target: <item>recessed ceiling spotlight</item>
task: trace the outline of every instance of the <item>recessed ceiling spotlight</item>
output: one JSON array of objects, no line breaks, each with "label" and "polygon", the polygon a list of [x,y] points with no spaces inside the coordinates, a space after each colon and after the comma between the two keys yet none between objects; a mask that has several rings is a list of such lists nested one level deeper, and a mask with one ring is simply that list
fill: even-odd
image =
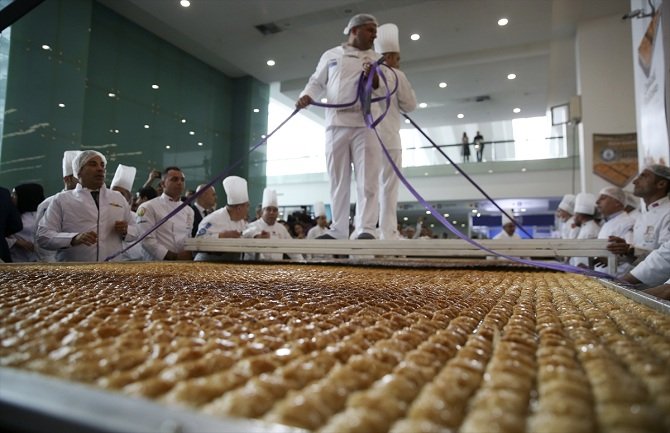
[{"label": "recessed ceiling spotlight", "polygon": [[151,128],[150,127],[150,125],[148,124],[144,124],[144,128],[147,129]]},{"label": "recessed ceiling spotlight", "polygon": [[471,212],[473,213],[477,213],[477,209],[472,209]]},{"label": "recessed ceiling spotlight", "polygon": [[464,228],[465,226],[464,222],[463,224],[462,222],[461,227]]},{"label": "recessed ceiling spotlight", "polygon": [[271,66],[275,66],[276,62],[272,59],[268,59],[266,63],[267,65],[273,67]]},{"label": "recessed ceiling spotlight", "polygon": [[490,169],[488,171],[489,174],[493,173],[493,171],[494,170]]},{"label": "recessed ceiling spotlight", "polygon": [[322,98],[320,101],[320,102],[325,104],[326,103],[328,102],[327,98]]},{"label": "recessed ceiling spotlight", "polygon": [[185,8],[189,7],[191,4],[189,0],[180,0],[180,5]]},{"label": "recessed ceiling spotlight", "polygon": [[521,170],[522,172],[526,172],[528,170],[526,168],[522,168]]},{"label": "recessed ceiling spotlight", "polygon": [[429,176],[429,173],[428,172],[424,172],[424,176]]},{"label": "recessed ceiling spotlight", "polygon": [[521,212],[525,212],[528,210],[525,208],[521,208],[521,210],[520,208]]},{"label": "recessed ceiling spotlight", "polygon": [[430,216],[431,212],[430,210],[426,210],[425,212],[428,216],[429,214]]},{"label": "recessed ceiling spotlight", "polygon": [[499,26],[504,26],[508,24],[509,22],[510,21],[506,18],[503,18],[499,19],[498,22],[497,22]]},{"label": "recessed ceiling spotlight", "polygon": [[458,223],[457,220],[453,220],[452,222],[453,224],[457,224]]},{"label": "recessed ceiling spotlight", "polygon": [[265,139],[266,137],[265,133],[264,135],[263,133],[261,136],[262,139]]},{"label": "recessed ceiling spotlight", "polygon": [[511,73],[507,75],[508,80],[514,80],[516,78],[516,74],[512,73]]},{"label": "recessed ceiling spotlight", "polygon": [[445,213],[443,216],[446,218],[447,218],[451,215],[449,213]]},{"label": "recessed ceiling spotlight", "polygon": [[63,108],[65,107],[65,104],[64,103],[60,103],[59,102],[58,107]]},{"label": "recessed ceiling spotlight", "polygon": [[152,89],[159,89],[159,85],[155,84],[152,84]]},{"label": "recessed ceiling spotlight", "polygon": [[116,95],[116,94],[112,92],[110,92],[109,91],[108,96],[112,98],[117,96]]},{"label": "recessed ceiling spotlight", "polygon": [[477,217],[481,217],[481,213],[477,213],[476,215]]},{"label": "recessed ceiling spotlight", "polygon": [[165,147],[166,149],[170,149],[172,147],[170,145],[166,145]]},{"label": "recessed ceiling spotlight", "polygon": [[202,142],[198,142],[197,145],[199,146],[203,146],[203,143]]},{"label": "recessed ceiling spotlight", "polygon": [[194,131],[189,131],[189,135],[193,135],[191,136],[195,135],[195,132]]},{"label": "recessed ceiling spotlight", "polygon": [[411,124],[410,123],[409,119],[405,119],[405,121],[403,121],[407,124]]},{"label": "recessed ceiling spotlight", "polygon": [[253,110],[254,113],[258,113],[261,111],[259,110],[261,109],[255,108]]},{"label": "recessed ceiling spotlight", "polygon": [[422,102],[418,104],[419,108],[426,108],[428,104],[424,102]]},{"label": "recessed ceiling spotlight", "polygon": [[184,118],[182,118],[181,121],[181,123],[184,123],[182,124],[186,123],[186,119]]},{"label": "recessed ceiling spotlight", "polygon": [[440,88],[445,88],[449,85],[445,82],[440,82],[439,85]]},{"label": "recessed ceiling spotlight", "polygon": [[517,107],[513,109],[513,112],[516,113],[520,113],[521,111],[521,109]]},{"label": "recessed ceiling spotlight", "polygon": [[51,50],[51,47],[49,45],[45,44],[44,44],[40,47],[44,50]]},{"label": "recessed ceiling spotlight", "polygon": [[458,115],[457,113],[457,118],[460,119],[464,118],[464,114],[460,113]]},{"label": "recessed ceiling spotlight", "polygon": [[403,217],[403,221],[408,221],[408,217]]},{"label": "recessed ceiling spotlight", "polygon": [[120,130],[116,129],[115,128],[114,133],[118,134],[120,132],[118,131]]},{"label": "recessed ceiling spotlight", "polygon": [[415,33],[411,35],[410,38],[412,41],[416,41],[420,39],[420,35],[416,33]]}]

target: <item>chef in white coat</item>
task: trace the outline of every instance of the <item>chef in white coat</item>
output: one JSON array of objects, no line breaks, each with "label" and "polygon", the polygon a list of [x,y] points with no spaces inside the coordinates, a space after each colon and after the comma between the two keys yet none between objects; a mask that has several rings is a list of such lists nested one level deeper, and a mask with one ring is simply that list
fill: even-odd
[{"label": "chef in white coat", "polygon": [[[384,63],[387,67],[393,69],[381,68],[388,83],[388,89],[382,84],[377,91],[377,95],[385,95],[397,87],[396,91],[391,97],[389,107],[385,117],[376,128],[392,160],[398,168],[402,168],[402,152],[401,141],[399,132],[402,119],[401,112],[410,112],[414,110],[417,104],[415,92],[405,74],[399,69],[400,61],[400,51],[398,33],[398,28],[395,24],[389,23],[377,27],[377,37],[374,42],[375,51],[382,53],[385,59]],[[380,239],[399,239],[397,215],[398,190],[400,181],[386,157],[382,155],[380,182],[380,202],[379,225]]]},{"label": "chef in white coat", "polygon": [[[609,239],[611,235],[624,238],[631,235],[635,220],[625,211],[626,196],[624,191],[620,188],[613,186],[602,188],[595,204],[603,217],[604,222],[600,228],[597,239]],[[623,263],[619,263],[615,275],[623,275],[631,268]],[[602,272],[607,272],[606,259],[600,258],[595,268]]]},{"label": "chef in white coat", "polygon": [[[579,229],[579,233],[576,239],[597,239],[600,227],[594,218],[596,210],[596,198],[594,194],[588,193],[580,193],[576,195],[575,204],[575,222]],[[571,257],[570,264],[574,266],[588,267],[589,262],[587,257]]]},{"label": "chef in white coat", "polygon": [[576,226],[574,219],[574,215],[575,195],[571,194],[565,194],[563,197],[557,208],[556,214],[561,222],[559,230],[561,239],[576,239],[579,232],[579,227]]},{"label": "chef in white coat", "polygon": [[[504,214],[501,214],[502,231],[496,235],[493,239],[500,239],[504,240],[521,239],[521,238],[516,232],[516,226],[514,222],[508,217]],[[513,214],[511,210],[506,212],[512,216]]]},{"label": "chef in white coat", "polygon": [[[136,175],[136,169],[135,167],[118,164],[115,174],[110,185],[111,189],[120,193],[125,197],[132,209],[132,204],[133,198],[132,194],[133,186]],[[145,259],[141,245],[138,244],[121,254],[123,260],[128,261],[140,261]],[[123,244],[124,249],[133,243],[124,239]],[[131,210],[131,216],[135,222],[137,218],[136,213]]]}]

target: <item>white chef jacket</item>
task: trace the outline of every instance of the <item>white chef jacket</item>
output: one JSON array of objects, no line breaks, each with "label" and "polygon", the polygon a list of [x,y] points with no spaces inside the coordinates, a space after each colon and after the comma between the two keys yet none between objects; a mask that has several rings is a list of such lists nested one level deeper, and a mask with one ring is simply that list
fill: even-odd
[{"label": "white chef jacket", "polygon": [[39,204],[37,208],[35,224],[33,228],[33,242],[35,247],[35,251],[38,257],[38,260],[42,262],[56,262],[56,251],[50,250],[45,249],[40,246],[37,241],[37,231],[40,221],[44,216],[49,205],[55,198],[57,194],[48,197]]},{"label": "white chef jacket", "polygon": [[[245,238],[253,238],[258,235],[263,231],[270,233],[270,239],[293,239],[282,224],[276,223],[270,226],[261,217],[259,219],[248,224],[242,235]],[[283,254],[281,253],[260,253],[257,257],[261,260],[267,260],[278,261],[282,260]],[[303,260],[302,254],[288,254],[291,259],[298,260]],[[245,253],[245,260],[253,260],[257,254]]]},{"label": "white chef jacket", "polygon": [[16,263],[23,262],[35,262],[40,261],[36,251],[27,251],[15,245],[19,238],[33,243],[35,242],[34,237],[36,219],[37,215],[36,210],[31,212],[25,212],[21,213],[21,217],[23,228],[21,231],[5,238],[9,248],[12,261]]},{"label": "white chef jacket", "polygon": [[[246,220],[232,221],[229,213],[227,207],[222,207],[203,218],[199,225],[196,237],[213,238],[218,238],[220,232],[233,230],[237,231],[241,234],[244,230],[247,224]],[[222,261],[239,260],[241,254],[237,253],[216,253],[198,252],[193,260],[198,261]]]},{"label": "white chef jacket", "polygon": [[[599,239],[609,239],[609,236],[614,236],[626,239],[629,237],[634,225],[635,221],[629,214],[622,210],[614,215],[609,217],[601,227],[597,237]],[[615,275],[623,275],[631,269],[631,264],[623,262],[618,264]],[[598,265],[594,268],[601,272],[607,272],[607,266]]]},{"label": "white chef jacket", "polygon": [[[128,250],[121,254],[122,260],[127,261],[140,261],[145,260],[144,253],[141,243],[134,246]],[[125,240],[121,243],[124,249],[134,242]],[[131,217],[134,222],[138,221],[137,218],[136,212],[131,212]]]},{"label": "white chef jacket", "polygon": [[[180,211],[143,239],[142,244],[145,260],[163,260],[168,251],[176,253],[183,251],[186,239],[191,237],[191,232],[194,220],[194,210],[189,206],[184,206]],[[146,232],[167,215],[183,203],[179,200],[174,200],[164,193],[162,195],[141,204],[137,211],[137,224],[140,229],[140,233]]]},{"label": "white chef jacket", "polygon": [[[373,50],[360,50],[345,43],[325,52],[321,57],[314,72],[300,96],[308,95],[317,102],[324,92],[329,104],[340,104],[352,102],[357,98],[358,84],[364,63],[378,60],[380,55]],[[345,108],[326,108],[326,126],[366,127],[359,100],[353,106]],[[371,106],[371,112],[376,119],[381,113],[380,104],[374,102]]]},{"label": "white chef jacket", "polygon": [[575,223],[574,216],[572,216],[564,222],[561,228],[561,239],[576,239],[579,233],[579,227],[572,227]]},{"label": "white chef jacket", "polygon": [[670,198],[664,197],[651,204],[641,211],[635,222],[633,230],[633,246],[650,251],[656,249],[665,242],[670,240]]},{"label": "white chef jacket", "polygon": [[[600,230],[600,226],[598,224],[595,220],[591,220],[581,225],[579,229],[579,233],[576,239],[597,239]],[[572,257],[569,262],[572,266],[577,266],[581,264],[588,266],[588,257]]]},{"label": "white chef jacket", "polygon": [[509,236],[504,230],[500,230],[502,231],[500,232],[491,239],[496,240],[517,240],[522,239],[519,234],[515,231],[512,236]]},{"label": "white chef jacket", "polygon": [[306,236],[307,239],[314,239],[324,234],[327,234],[329,231],[328,227],[323,227],[323,228],[318,225],[316,225],[309,229]]},{"label": "white chef jacket", "polygon": [[670,241],[666,241],[657,249],[653,251],[640,263],[630,272],[636,278],[649,287],[654,287],[668,282],[670,278]]},{"label": "white chef jacket", "polygon": [[[100,189],[99,200],[99,209],[95,204],[90,190],[78,184],[74,190],[64,191],[56,195],[49,205],[44,216],[39,222],[37,232],[37,241],[43,248],[57,250],[56,260],[60,262],[75,261],[98,262],[103,260],[122,249],[122,237],[114,231],[114,225],[116,221],[126,221],[128,225],[128,232],[125,239],[130,240],[137,238],[138,229],[131,216],[130,207],[125,198],[119,192],[108,189],[103,185]],[[71,246],[71,241],[76,235],[91,231],[98,232],[98,243],[89,246],[81,244],[76,246]],[[121,261],[122,257],[116,256],[113,261]]]}]

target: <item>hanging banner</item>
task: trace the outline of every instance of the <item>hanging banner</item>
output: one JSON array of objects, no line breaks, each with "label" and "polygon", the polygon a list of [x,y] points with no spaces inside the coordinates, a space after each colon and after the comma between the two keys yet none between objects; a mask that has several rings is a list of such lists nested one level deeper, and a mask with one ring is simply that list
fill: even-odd
[{"label": "hanging banner", "polygon": [[665,54],[663,28],[662,20],[670,19],[661,13],[662,8],[667,9],[667,4],[663,5],[663,0],[631,0],[631,10],[639,9],[648,16],[640,17],[631,19],[636,106],[638,139],[639,143],[638,150],[641,167],[651,164],[659,164],[668,165],[670,156],[666,107],[666,70],[668,66]]},{"label": "hanging banner", "polygon": [[637,133],[628,133],[626,134],[593,134],[593,173],[613,184],[622,188],[626,186],[638,173],[638,158]]}]

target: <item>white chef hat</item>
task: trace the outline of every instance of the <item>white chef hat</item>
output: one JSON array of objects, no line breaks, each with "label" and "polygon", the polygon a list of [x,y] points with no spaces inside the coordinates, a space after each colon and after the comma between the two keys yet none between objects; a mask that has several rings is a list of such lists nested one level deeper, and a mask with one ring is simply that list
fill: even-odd
[{"label": "white chef hat", "polygon": [[666,165],[657,164],[653,164],[646,167],[644,168],[650,171],[657,176],[661,177],[665,179],[670,180],[670,167],[664,166]]},{"label": "white chef hat", "polygon": [[105,156],[101,153],[94,150],[85,150],[76,155],[72,162],[72,169],[74,177],[78,178],[79,173],[83,167],[87,164],[87,162],[93,158],[93,157],[98,156],[101,158],[104,165],[107,166],[107,162]]},{"label": "white chef hat", "polygon": [[345,28],[343,33],[348,36],[352,28],[363,25],[369,23],[373,23],[377,25],[378,23],[375,17],[369,14],[357,14],[351,18],[349,22]]},{"label": "white chef hat", "polygon": [[575,195],[571,194],[568,194],[564,195],[561,201],[558,206],[558,208],[570,214],[574,214],[575,199]]},{"label": "white chef hat", "polygon": [[[503,213],[501,216],[502,219],[501,224],[503,226],[509,223],[514,223],[514,221],[508,217],[508,216]],[[513,216],[513,212],[511,209],[507,209],[505,210],[508,215]]]},{"label": "white chef hat", "polygon": [[374,42],[375,51],[382,54],[392,52],[400,52],[399,44],[398,29],[397,25],[390,23],[381,25],[377,29],[377,35]]},{"label": "white chef hat", "polygon": [[594,195],[590,193],[580,193],[576,195],[575,203],[575,207],[574,209],[575,213],[579,213],[589,215],[595,215],[595,205],[596,199]]},{"label": "white chef hat", "polygon": [[62,169],[63,177],[69,176],[73,175],[72,163],[74,159],[81,151],[75,150],[66,150],[63,155],[62,164]]},{"label": "white chef hat", "polygon": [[136,168],[131,166],[126,166],[120,163],[117,168],[114,176],[110,185],[110,188],[113,188],[117,186],[125,189],[128,191],[132,191],[132,188],[136,174]]},{"label": "white chef hat", "polygon": [[278,207],[278,203],[276,190],[265,188],[263,193],[262,208],[270,207],[270,206],[274,207]]},{"label": "white chef hat", "polygon": [[314,204],[314,215],[315,217],[326,216],[326,210],[325,206],[323,202],[319,201]]},{"label": "white chef hat", "polygon": [[600,190],[599,195],[605,195],[610,197],[618,201],[623,204],[627,203],[626,202],[626,197],[624,192],[622,189],[615,186],[608,186],[610,187],[605,187]]},{"label": "white chef hat", "polygon": [[640,204],[640,198],[636,197],[633,193],[629,191],[625,191],[626,199],[625,206],[630,207],[635,209],[639,208]]},{"label": "white chef hat", "polygon": [[233,205],[241,204],[249,202],[249,199],[246,180],[237,176],[229,176],[224,179],[222,183],[227,199],[227,204],[232,206]]}]

